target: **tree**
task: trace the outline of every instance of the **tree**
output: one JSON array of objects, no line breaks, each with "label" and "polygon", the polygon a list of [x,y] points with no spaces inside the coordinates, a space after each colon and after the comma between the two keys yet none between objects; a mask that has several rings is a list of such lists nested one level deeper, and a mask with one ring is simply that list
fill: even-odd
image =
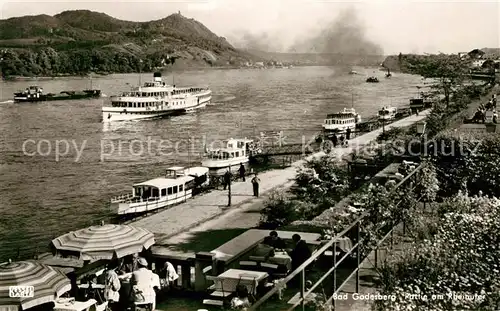
[{"label": "tree", "polygon": [[450,97],[453,92],[455,87],[463,82],[467,70],[458,56],[452,55],[438,54],[440,55],[435,55],[429,56],[421,60],[414,70],[427,79],[433,79],[434,81],[431,86],[432,89],[444,95],[444,100],[446,104],[446,107],[449,107],[450,101]]}]

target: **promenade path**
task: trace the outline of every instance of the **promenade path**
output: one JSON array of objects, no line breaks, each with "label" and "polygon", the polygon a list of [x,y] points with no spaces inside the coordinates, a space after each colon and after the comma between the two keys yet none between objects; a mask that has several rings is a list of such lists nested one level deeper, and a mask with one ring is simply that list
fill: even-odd
[{"label": "promenade path", "polygon": [[[211,192],[192,198],[185,202],[175,206],[133,221],[129,224],[147,229],[154,233],[157,240],[157,244],[171,244],[166,242],[173,236],[197,227],[203,223],[223,215],[236,208],[240,207],[244,204],[248,206],[261,201],[263,199],[253,197],[252,192],[252,186],[249,179],[245,182],[236,182],[232,184],[232,206],[228,208],[228,191],[220,190],[212,190]],[[303,164],[305,160],[301,160],[293,163],[289,168],[266,171],[267,172],[259,173],[260,182],[260,194],[264,195],[273,189],[282,188],[284,189],[292,185],[298,168]],[[356,137],[349,141],[349,147],[334,149],[330,154],[340,159],[354,150],[372,142],[382,133],[382,129],[378,129],[371,132]],[[426,110],[417,115],[413,115],[390,124],[384,127],[388,129],[395,127],[407,127],[425,118],[425,117],[431,110]],[[310,156],[306,159],[323,155],[326,153],[319,152]]]}]

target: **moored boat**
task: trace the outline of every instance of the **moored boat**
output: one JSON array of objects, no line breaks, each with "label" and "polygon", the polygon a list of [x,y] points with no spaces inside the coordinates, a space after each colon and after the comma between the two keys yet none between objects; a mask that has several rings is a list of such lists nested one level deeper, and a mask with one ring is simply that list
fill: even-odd
[{"label": "moored boat", "polygon": [[325,131],[337,132],[342,133],[349,129],[354,130],[357,124],[361,123],[361,118],[360,114],[356,112],[354,108],[345,108],[338,113],[328,114],[322,126]]},{"label": "moored boat", "polygon": [[167,206],[186,201],[196,193],[199,188],[208,185],[208,168],[202,167],[194,167],[186,169],[182,167],[171,167],[166,170],[165,177],[152,179],[144,182],[133,185],[132,193],[116,197],[111,199],[110,207],[115,214],[120,215],[133,214],[142,213],[163,208]]},{"label": "moored boat", "polygon": [[147,82],[143,85],[133,89],[132,91],[123,93],[120,96],[111,96],[111,107],[107,106],[102,108],[103,118],[103,122],[107,122],[133,120],[164,117],[170,115],[187,113],[206,106],[211,100],[211,90],[207,88],[197,87],[177,87],[174,85],[168,85],[164,82],[162,82],[161,73],[155,72],[153,82]]},{"label": "moored boat", "polygon": [[228,169],[232,169],[237,170],[241,164],[247,165],[251,156],[258,152],[258,149],[253,140],[245,138],[246,139],[234,139],[232,138],[223,142],[222,148],[213,148],[207,150],[202,160],[202,166],[209,168],[211,173],[216,175],[223,174]]},{"label": "moored boat", "polygon": [[378,112],[378,116],[379,120],[387,121],[388,120],[393,120],[396,118],[397,112],[397,107],[385,106],[383,107]]},{"label": "moored boat", "polygon": [[69,100],[75,100],[91,98],[98,98],[102,95],[100,90],[96,90],[92,89],[91,90],[75,91],[63,91],[58,94],[48,93],[44,95],[43,88],[36,86],[31,86],[22,91],[14,93],[14,101],[19,103],[20,102],[35,102],[46,101]]}]

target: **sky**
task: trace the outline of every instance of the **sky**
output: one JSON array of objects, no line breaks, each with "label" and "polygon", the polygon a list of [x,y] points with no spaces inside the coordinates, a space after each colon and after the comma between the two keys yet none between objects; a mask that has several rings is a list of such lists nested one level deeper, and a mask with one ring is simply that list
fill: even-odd
[{"label": "sky", "polygon": [[332,24],[341,12],[348,9],[355,11],[366,39],[381,46],[385,54],[410,53],[452,53],[469,51],[475,48],[491,47],[496,48],[500,47],[500,1],[408,1],[404,0],[340,1],[318,0],[198,0],[187,1],[175,0],[168,1],[152,0],[135,1],[117,0],[97,1],[93,0],[83,1],[72,0],[56,1],[0,0],[0,20],[16,16],[44,14],[53,15],[65,10],[85,9],[102,12],[120,19],[136,21],[145,21],[163,18],[179,11],[184,16],[198,20],[218,35],[226,37],[230,42],[239,47],[250,47],[247,38],[265,38],[268,49],[276,51],[285,51],[296,42],[322,30]]}]

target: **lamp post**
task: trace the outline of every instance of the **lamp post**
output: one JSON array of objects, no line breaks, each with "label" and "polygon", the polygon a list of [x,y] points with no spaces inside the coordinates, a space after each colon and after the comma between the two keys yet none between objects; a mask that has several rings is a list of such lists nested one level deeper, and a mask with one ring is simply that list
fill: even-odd
[{"label": "lamp post", "polygon": [[228,186],[228,207],[232,206],[231,205],[231,166],[229,166],[229,170],[228,173],[229,171]]},{"label": "lamp post", "polygon": [[425,150],[424,149],[423,142],[424,144],[424,137],[426,126],[426,122],[424,121],[420,121],[416,123],[417,131],[418,134],[421,139],[420,148],[421,149],[420,154],[421,158],[423,155]]}]

